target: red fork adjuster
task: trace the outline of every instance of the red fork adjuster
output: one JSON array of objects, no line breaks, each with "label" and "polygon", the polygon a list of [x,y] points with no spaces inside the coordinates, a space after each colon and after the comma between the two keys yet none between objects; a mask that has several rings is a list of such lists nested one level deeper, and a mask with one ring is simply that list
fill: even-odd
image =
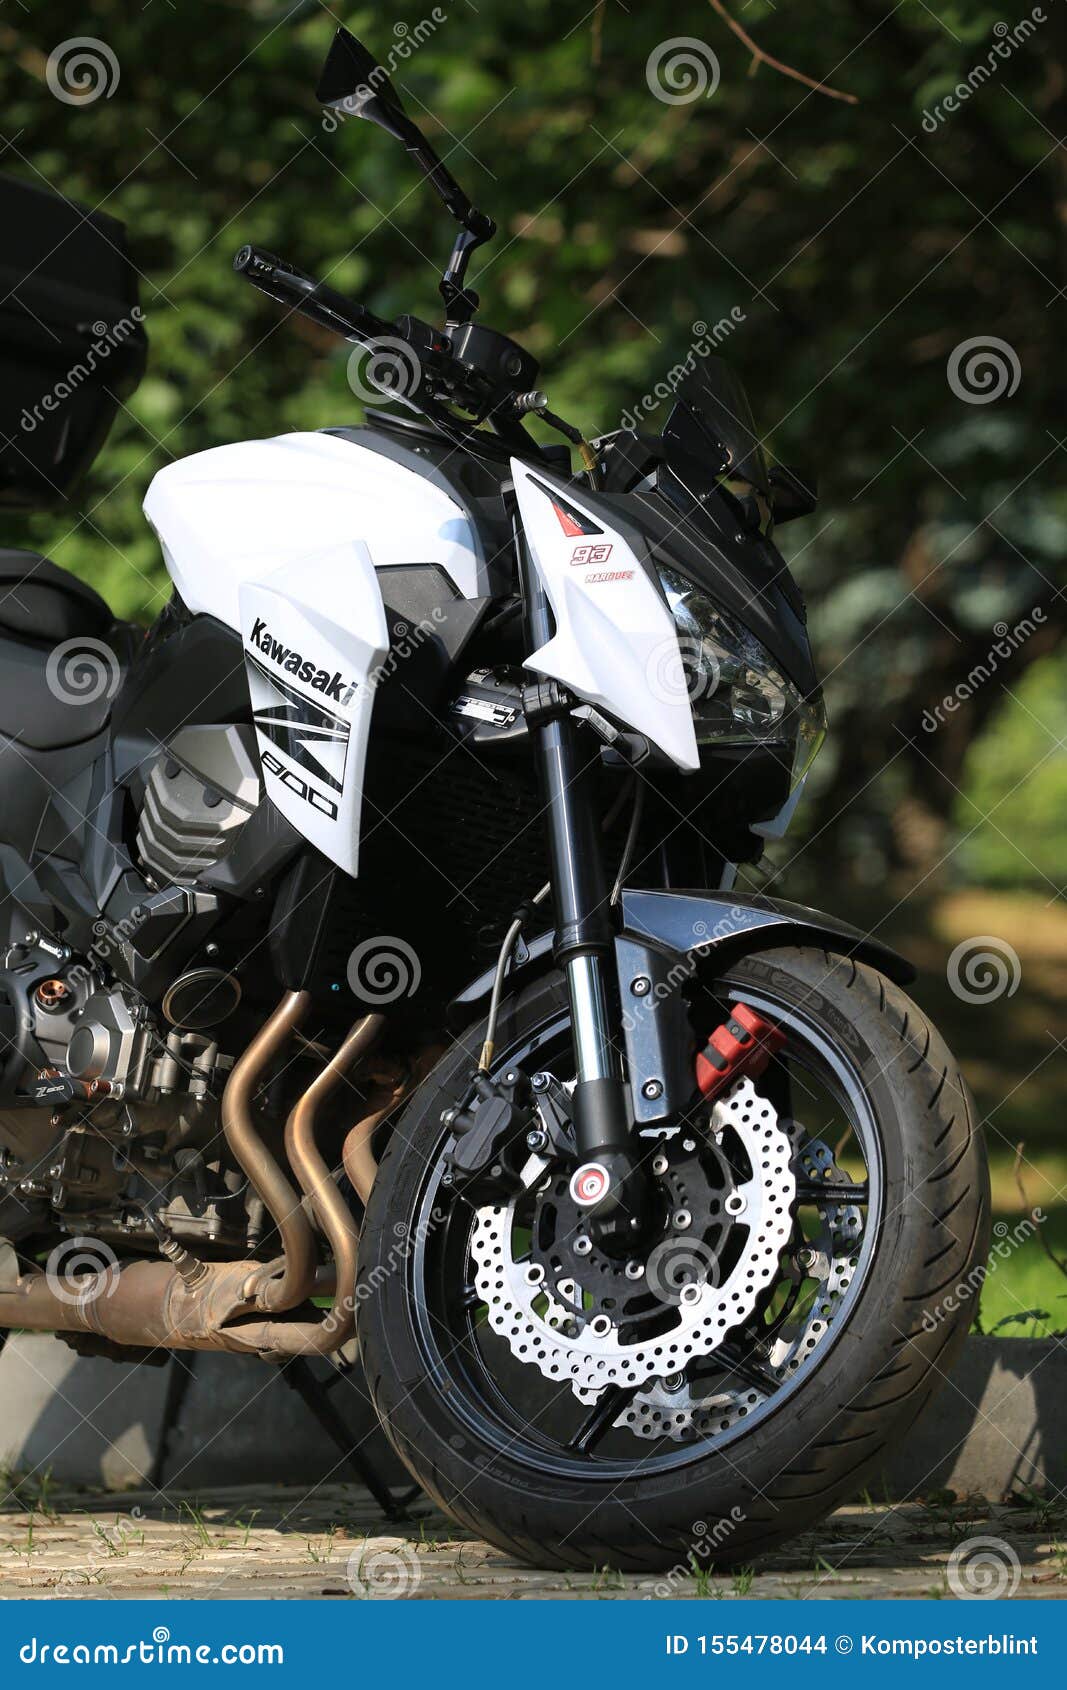
[{"label": "red fork adjuster", "polygon": [[713,1031],[705,1048],[696,1056],[696,1077],[701,1094],[711,1097],[743,1076],[761,1074],[771,1058],[786,1043],[786,1035],[776,1024],[765,1019],[743,1003],[736,1003],[728,1019]]}]

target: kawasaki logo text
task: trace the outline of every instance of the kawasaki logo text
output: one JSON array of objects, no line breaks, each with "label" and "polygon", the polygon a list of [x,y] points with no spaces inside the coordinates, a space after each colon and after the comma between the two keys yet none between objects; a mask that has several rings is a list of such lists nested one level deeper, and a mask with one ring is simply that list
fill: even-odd
[{"label": "kawasaki logo text", "polygon": [[332,672],[318,666],[300,653],[284,645],[270,633],[263,618],[259,618],[254,623],[250,636],[251,643],[267,657],[285,671],[333,701],[346,706],[358,690],[357,683],[344,681],[339,671]]}]

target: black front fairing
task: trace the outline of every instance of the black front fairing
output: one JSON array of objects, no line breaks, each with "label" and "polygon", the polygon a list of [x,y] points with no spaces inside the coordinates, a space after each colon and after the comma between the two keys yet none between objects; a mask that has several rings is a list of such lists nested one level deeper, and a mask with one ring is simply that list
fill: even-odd
[{"label": "black front fairing", "polygon": [[765,515],[769,515],[771,479],[763,444],[758,434],[746,392],[735,372],[721,358],[711,356],[695,364],[676,389],[676,401],[664,426],[663,440],[726,479],[741,497],[755,493]]},{"label": "black front fairing", "polygon": [[696,583],[754,633],[805,699],[818,688],[806,626],[804,600],[772,538],[758,527],[751,509],[721,482],[721,463],[710,452],[704,460],[690,453],[678,441],[625,431],[612,437],[605,450],[604,490],[616,525],[639,533],[654,568],[672,567]]},{"label": "black front fairing", "polygon": [[717,356],[698,358],[678,386],[661,438],[625,430],[604,442],[605,490],[615,494],[633,526],[643,533],[655,571],[667,566],[691,580],[754,633],[804,698],[811,698],[818,686],[807,633],[804,600],[773,540],[774,481],[743,385],[729,366]]}]

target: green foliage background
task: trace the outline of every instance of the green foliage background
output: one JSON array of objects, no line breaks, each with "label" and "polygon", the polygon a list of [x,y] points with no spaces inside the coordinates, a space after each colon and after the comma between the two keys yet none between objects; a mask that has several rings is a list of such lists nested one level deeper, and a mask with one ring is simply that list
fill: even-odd
[{"label": "green foliage background", "polygon": [[[393,63],[406,101],[473,196],[502,226],[475,269],[487,320],[511,331],[539,356],[555,407],[602,432],[688,352],[696,324],[745,313],[728,346],[775,453],[821,474],[820,513],[781,534],[810,600],[835,733],[817,768],[805,825],[820,843],[794,867],[875,885],[894,870],[1050,892],[1062,884],[1064,548],[1067,537],[1062,364],[1064,297],[1063,4],[1048,0],[1032,32],[944,123],[922,117],[997,46],[1003,9],[994,4],[814,0],[785,7],[755,0],[733,14],[767,52],[857,98],[848,105],[759,64],[706,0],[581,5],[555,0],[452,0],[435,8],[216,0],[181,5],[94,0],[74,14],[57,0],[0,13],[5,168],[126,219],[152,338],[149,375],[120,418],[77,507],[4,527],[9,544],[25,537],[92,580],[122,612],[150,618],[167,587],[139,506],[152,473],[169,459],[238,438],[347,421],[359,414],[346,382],[346,350],[267,303],[230,273],[232,251],[247,239],[281,252],[389,314],[438,314],[437,281],[451,235],[446,220],[396,144],[353,119],[331,134],[312,98],[318,64],[340,17]],[[106,41],[122,70],[114,95],[80,109],[57,102],[45,86],[46,56],[74,31]],[[988,405],[965,404],[950,390],[945,364],[960,341],[996,335],[1010,342],[1022,372],[1017,392]],[[711,96],[673,105],[653,96],[646,69],[650,53],[683,36],[714,52],[722,74]],[[1040,606],[1042,627],[935,735],[922,732],[922,719],[989,651],[998,619],[1012,623]],[[999,831],[981,819],[1001,799]]]}]

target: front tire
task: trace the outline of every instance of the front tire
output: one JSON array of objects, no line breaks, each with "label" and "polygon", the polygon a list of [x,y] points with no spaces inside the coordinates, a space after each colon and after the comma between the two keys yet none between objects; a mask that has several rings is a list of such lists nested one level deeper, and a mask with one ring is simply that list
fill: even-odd
[{"label": "front tire", "polygon": [[[943,1042],[911,1000],[870,968],[818,952],[791,947],[747,958],[713,987],[717,1001],[735,995],[792,1025],[794,1040],[830,1051],[868,1124],[871,1208],[851,1287],[832,1333],[744,1421],[686,1444],[647,1439],[631,1460],[581,1461],[554,1455],[550,1431],[562,1409],[531,1393],[533,1369],[509,1356],[499,1383],[477,1404],[467,1354],[486,1346],[484,1313],[459,1314],[465,1258],[444,1235],[462,1219],[440,1219],[441,1112],[463,1094],[482,1032],[472,1028],[425,1082],[383,1155],[362,1234],[358,1286],[360,1342],[370,1388],[386,1434],[414,1477],[460,1524],[528,1562],[555,1568],[615,1567],[646,1571],[691,1564],[744,1563],[817,1522],[857,1489],[922,1410],[950,1367],[962,1341],[988,1249],[988,1174],[967,1087]],[[507,1003],[497,1037],[505,1065],[547,1048],[567,1012],[563,982],[554,976],[535,983]],[[504,1399],[526,1405],[526,1419]]]}]

